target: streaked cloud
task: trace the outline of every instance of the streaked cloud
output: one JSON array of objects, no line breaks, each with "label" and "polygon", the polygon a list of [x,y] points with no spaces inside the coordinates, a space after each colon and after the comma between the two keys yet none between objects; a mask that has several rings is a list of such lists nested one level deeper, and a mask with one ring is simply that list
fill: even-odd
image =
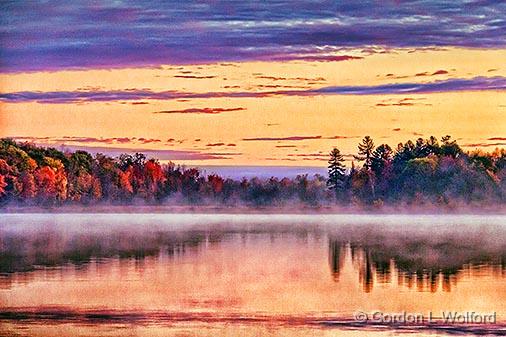
[{"label": "streaked cloud", "polygon": [[[118,143],[122,144],[135,142],[138,139],[134,137],[112,137],[108,138],[86,137],[73,136],[53,137],[48,137],[20,136],[8,137],[16,141],[36,142],[46,141],[59,142],[67,142],[90,143],[104,143],[109,144]],[[143,140],[146,138],[142,138]]]},{"label": "streaked cloud", "polygon": [[384,107],[395,106],[400,107],[421,106],[430,106],[433,104],[426,103],[423,101],[427,99],[425,98],[419,98],[405,97],[407,98],[397,99],[393,99],[391,98],[383,100],[375,105],[377,107]]},{"label": "streaked cloud", "polygon": [[[420,72],[413,74],[407,74],[397,75],[393,73],[388,73],[385,75],[376,75],[376,77],[382,77],[390,79],[403,79],[412,78],[425,77],[436,76],[445,75],[449,75],[450,73],[449,71],[442,69],[438,69],[440,70],[432,71],[426,71]],[[452,69],[453,72],[456,69]]]},{"label": "streaked cloud", "polygon": [[153,113],[166,114],[218,114],[223,112],[240,111],[246,110],[247,109],[240,107],[236,107],[238,108],[191,108],[179,110],[164,110],[155,112]]},{"label": "streaked cloud", "polygon": [[286,85],[281,85],[277,84],[265,85],[260,84],[254,86],[255,88],[264,89],[304,89],[311,88],[308,86],[304,86]]},{"label": "streaked cloud", "polygon": [[262,79],[274,81],[295,81],[316,82],[325,82],[326,80],[325,78],[321,77],[313,77],[315,78],[307,77],[289,77],[273,76],[269,76],[258,73],[256,75],[255,73],[255,78],[260,79]]},{"label": "streaked cloud", "polygon": [[[211,152],[209,153],[205,153],[205,155],[212,156],[219,156],[217,157],[219,158],[213,158],[211,159],[222,159],[224,158],[222,156],[239,156],[243,154],[244,153],[236,152]],[[222,157],[222,158],[220,158],[219,157]]]},{"label": "streaked cloud", "polygon": [[277,57],[272,57],[268,60],[275,61],[296,61],[317,62],[335,62],[353,60],[363,59],[364,58],[359,56],[343,55],[303,55],[297,56],[288,54],[288,55]]},{"label": "streaked cloud", "polygon": [[480,77],[470,78],[456,78],[431,82],[411,83],[397,83],[369,86],[337,86],[329,87],[313,90],[314,93],[329,94],[365,95],[384,94],[428,93],[445,92],[468,91],[506,90],[506,77],[499,76],[493,77]]},{"label": "streaked cloud", "polygon": [[[19,136],[9,137],[10,138],[18,141],[25,142],[33,142],[37,143],[42,142],[51,142],[57,144],[77,143],[78,144],[91,144],[95,143],[100,144],[149,144],[163,143],[163,141],[159,139],[155,138],[135,137],[103,137],[99,138],[95,137],[64,136],[60,137],[48,137]],[[166,145],[176,140],[170,139],[166,141]]]},{"label": "streaked cloud", "polygon": [[53,0],[55,1],[14,1],[2,3],[0,14],[0,60],[0,72],[10,72],[80,68],[157,67],[163,64],[187,64],[260,60],[340,61],[340,56],[331,53],[344,48],[357,48],[364,51],[364,55],[388,52],[392,48],[408,48],[413,52],[440,49],[447,46],[458,46],[480,48],[504,48],[506,44],[504,37],[506,5],[505,1],[477,0],[438,1],[434,0],[394,2],[383,2],[380,7],[374,0],[357,1],[353,0],[336,1],[332,0],[228,1],[137,1],[131,0],[98,2]]},{"label": "streaked cloud", "polygon": [[58,148],[63,151],[67,150],[71,151],[82,150],[93,154],[100,153],[115,157],[123,153],[132,153],[139,152],[144,154],[149,158],[155,158],[161,160],[176,160],[191,161],[195,160],[199,161],[203,160],[230,159],[229,156],[234,155],[239,155],[236,153],[217,153],[219,152],[208,153],[190,150],[153,149],[139,148],[110,147],[102,146],[89,146],[64,144],[46,143],[37,143],[38,145]]},{"label": "streaked cloud", "polygon": [[215,76],[206,76],[188,75],[175,75],[174,78],[192,79],[212,79],[217,77]]},{"label": "streaked cloud", "polygon": [[499,142],[495,143],[476,143],[464,144],[461,146],[466,147],[499,147],[506,146],[506,142]]},{"label": "streaked cloud", "polygon": [[322,136],[290,136],[288,137],[266,137],[248,138],[244,138],[241,140],[246,141],[295,141],[322,139]]},{"label": "streaked cloud", "polygon": [[[328,161],[329,159],[329,154],[322,151],[320,151],[316,153],[297,153],[287,154],[287,157],[292,158],[296,157],[295,158],[306,161],[314,160],[317,161]],[[344,158],[353,159],[354,157],[353,155],[349,154],[342,154]]]},{"label": "streaked cloud", "polygon": [[450,73],[446,70],[441,69],[432,73],[428,72],[424,72],[415,74],[415,77],[428,76],[430,76],[445,75]]},{"label": "streaked cloud", "polygon": [[[203,160],[230,159],[230,156],[238,156],[243,154],[238,152],[209,152],[193,150],[182,150],[145,148],[139,147],[145,144],[163,144],[162,140],[154,138],[136,137],[120,137],[102,138],[90,137],[68,136],[56,137],[14,136],[7,138],[22,142],[27,142],[36,144],[40,146],[57,148],[63,151],[68,150],[72,151],[79,150],[87,151],[93,154],[102,153],[112,156],[118,156],[123,153],[130,153],[141,152],[150,157],[162,160]],[[236,147],[235,143],[214,143],[205,145],[209,147]],[[176,142],[172,137],[165,142],[164,146],[173,146],[170,143]],[[120,145],[126,145],[126,147],[115,147],[114,144]],[[182,143],[183,141],[176,141]]]},{"label": "streaked cloud", "polygon": [[217,143],[209,143],[205,145],[208,147],[221,147],[225,146],[228,147],[234,147],[237,145],[233,143],[227,143],[219,142]]},{"label": "streaked cloud", "polygon": [[[331,86],[314,89],[300,90],[278,90],[259,92],[246,91],[218,92],[209,92],[199,93],[195,92],[169,91],[155,92],[148,89],[133,89],[106,91],[101,90],[95,91],[55,91],[51,92],[29,91],[9,93],[0,93],[0,101],[9,103],[32,102],[51,104],[124,101],[153,100],[203,99],[210,98],[255,98],[277,96],[307,96],[330,95],[370,95],[393,94],[411,94],[466,91],[501,91],[506,90],[506,77],[501,76],[489,77],[480,77],[470,78],[455,78],[430,82],[404,83],[394,83],[366,86]],[[212,110],[190,108],[186,110],[177,110],[161,111],[157,113],[209,113],[224,112],[219,110]],[[245,108],[232,108],[236,110]]]},{"label": "streaked cloud", "polygon": [[349,136],[337,135],[335,136],[325,137],[325,139],[343,139],[356,138],[360,138],[357,136]]}]

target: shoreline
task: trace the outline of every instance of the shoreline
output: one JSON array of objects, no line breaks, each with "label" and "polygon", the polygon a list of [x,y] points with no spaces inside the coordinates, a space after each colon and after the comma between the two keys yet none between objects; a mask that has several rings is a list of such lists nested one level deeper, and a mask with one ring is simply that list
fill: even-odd
[{"label": "shoreline", "polygon": [[468,214],[501,215],[506,215],[506,207],[501,205],[493,205],[486,207],[482,206],[426,207],[401,206],[395,207],[384,206],[380,207],[349,207],[327,206],[313,207],[307,206],[295,207],[281,207],[269,206],[265,207],[231,206],[186,206],[164,205],[155,206],[151,205],[90,205],[88,206],[64,206],[50,207],[28,206],[17,206],[0,208],[0,214],[34,214],[38,213],[57,214],[84,214],[88,213],[107,214],[115,213],[118,214],[312,214],[316,215],[321,214],[341,214],[345,215],[356,214],[395,214],[434,215],[457,214],[464,215]]}]

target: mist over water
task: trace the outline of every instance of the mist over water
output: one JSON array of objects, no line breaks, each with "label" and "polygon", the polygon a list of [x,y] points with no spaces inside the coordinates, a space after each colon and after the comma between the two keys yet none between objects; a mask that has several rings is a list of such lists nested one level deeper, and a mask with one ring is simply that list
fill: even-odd
[{"label": "mist over water", "polygon": [[[302,215],[244,214],[3,214],[0,220],[0,318],[4,331],[12,334],[29,329],[35,336],[42,326],[55,333],[100,335],[107,330],[113,335],[152,325],[154,330],[139,330],[138,335],[151,335],[156,331],[169,335],[201,336],[213,329],[217,335],[256,335],[261,324],[274,327],[266,335],[297,334],[289,328],[297,325],[300,335],[326,335],[328,330],[353,335],[352,328],[376,336],[385,332],[373,325],[356,326],[352,314],[357,311],[409,312],[420,313],[454,311],[497,312],[498,326],[481,327],[492,333],[505,330],[506,315],[506,217],[501,215]],[[477,334],[476,326],[450,326],[454,333]],[[445,333],[440,326],[423,326],[427,333]]]}]

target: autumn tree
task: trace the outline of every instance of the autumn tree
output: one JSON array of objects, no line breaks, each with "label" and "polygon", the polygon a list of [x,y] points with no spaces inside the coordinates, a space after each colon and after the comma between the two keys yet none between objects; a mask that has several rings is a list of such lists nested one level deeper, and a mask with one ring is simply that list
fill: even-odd
[{"label": "autumn tree", "polygon": [[56,173],[54,169],[48,166],[44,166],[37,169],[35,173],[35,177],[37,184],[37,188],[40,192],[39,193],[39,197],[43,203],[51,203],[55,200],[57,192],[56,191]]},{"label": "autumn tree", "polygon": [[0,158],[0,197],[7,194],[9,184],[9,180],[10,180],[12,184],[12,177],[14,173],[13,167],[12,167],[8,164],[6,160]]},{"label": "autumn tree", "polygon": [[[115,159],[100,153],[95,155],[92,167],[92,174],[98,181],[94,183],[93,194],[96,199],[106,199],[114,202],[120,200],[121,194],[121,188],[120,177],[121,171],[117,162]],[[100,185],[100,193],[98,193],[98,188]],[[100,198],[95,197],[99,194]]]},{"label": "autumn tree", "polygon": [[181,179],[181,183],[182,193],[186,200],[192,203],[196,203],[201,199],[201,195],[199,195],[199,192],[201,184],[204,180],[200,175],[200,171],[195,168],[190,168],[182,172]]},{"label": "autumn tree", "polygon": [[392,160],[393,152],[390,146],[386,144],[382,144],[375,149],[372,154],[371,159],[371,167],[376,176],[381,176],[384,170],[390,165]]},{"label": "autumn tree", "polygon": [[[298,175],[295,180],[295,185],[299,200],[305,204],[312,206],[318,206],[321,202],[325,201],[325,194],[326,180],[323,176],[316,174],[312,179],[308,179],[307,173],[303,175]],[[282,191],[279,192],[282,193]]]},{"label": "autumn tree", "polygon": [[98,178],[94,178],[93,180],[91,192],[91,195],[95,201],[101,200],[103,195],[102,190],[102,186],[100,181]]},{"label": "autumn tree", "polygon": [[5,195],[6,191],[5,190],[5,186],[6,188],[7,184],[5,180],[5,178],[4,176],[0,174],[0,197],[4,195]]},{"label": "autumn tree", "polygon": [[416,158],[409,161],[406,166],[402,174],[399,178],[399,183],[403,197],[407,197],[408,201],[413,201],[413,198],[417,197],[418,202],[424,201],[420,198],[430,198],[434,185],[434,176],[437,166],[437,158],[431,157]]},{"label": "autumn tree", "polygon": [[28,200],[32,199],[36,197],[37,189],[36,183],[34,175],[30,172],[24,172],[21,173],[19,181],[20,187],[19,196],[24,200]]},{"label": "autumn tree", "polygon": [[132,184],[132,171],[133,171],[131,167],[130,167],[125,171],[120,171],[119,174],[119,180],[120,188],[123,194],[123,197],[127,196],[129,199],[134,192]]},{"label": "autumn tree", "polygon": [[56,172],[55,178],[56,192],[56,199],[59,201],[65,201],[67,197],[67,178],[64,170],[59,168]]},{"label": "autumn tree", "polygon": [[213,174],[208,176],[208,181],[211,187],[211,190],[214,197],[215,197],[221,193],[223,189],[224,182],[223,178],[215,174]]},{"label": "autumn tree", "polygon": [[350,192],[352,197],[352,201],[359,203],[368,203],[372,202],[373,198],[373,194],[371,188],[372,184],[370,171],[366,170],[365,167],[357,170],[353,170],[350,174]]},{"label": "autumn tree", "polygon": [[163,184],[166,179],[164,175],[163,170],[160,164],[155,159],[151,159],[144,163],[144,180],[146,188],[148,192],[148,197],[151,198],[161,199],[161,195],[160,193],[163,189]]}]

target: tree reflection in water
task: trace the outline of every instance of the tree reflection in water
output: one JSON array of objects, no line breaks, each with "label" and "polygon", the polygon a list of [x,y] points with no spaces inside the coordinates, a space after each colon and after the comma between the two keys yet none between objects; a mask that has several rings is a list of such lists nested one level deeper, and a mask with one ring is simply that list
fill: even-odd
[{"label": "tree reflection in water", "polygon": [[382,284],[388,284],[395,282],[400,286],[405,286],[411,289],[415,287],[419,291],[426,291],[435,292],[440,288],[444,291],[451,291],[452,286],[456,285],[460,277],[471,272],[504,276],[506,269],[506,252],[503,247],[499,248],[485,245],[479,240],[468,242],[449,239],[444,244],[430,240],[424,241],[419,239],[413,240],[406,239],[393,243],[388,240],[362,241],[347,241],[330,236],[329,241],[329,265],[334,280],[338,282],[340,278],[340,273],[348,261],[347,256],[351,257],[349,265],[357,270],[360,284],[365,292],[371,292],[375,283]]},{"label": "tree reflection in water", "polygon": [[435,292],[439,289],[450,292],[462,276],[472,272],[504,277],[506,258],[506,242],[500,239],[504,233],[497,234],[498,239],[489,234],[483,235],[478,232],[452,231],[442,235],[436,235],[431,231],[420,232],[415,235],[400,234],[394,231],[386,231],[378,227],[356,226],[342,227],[338,229],[313,225],[295,226],[249,226],[245,228],[231,228],[224,226],[196,228],[185,230],[169,230],[157,228],[148,231],[141,228],[131,229],[114,228],[106,232],[81,230],[75,232],[60,229],[29,231],[14,231],[2,232],[0,236],[0,273],[5,276],[13,273],[30,271],[46,267],[62,268],[69,264],[77,268],[85,268],[90,261],[98,262],[110,259],[133,259],[141,265],[146,257],[176,257],[191,253],[197,254],[214,246],[232,242],[255,246],[254,238],[262,238],[271,245],[279,245],[280,253],[287,247],[278,243],[288,239],[297,241],[290,249],[308,246],[308,238],[323,242],[328,241],[328,261],[331,274],[335,282],[339,282],[342,268],[353,268],[358,276],[358,282],[364,292],[371,292],[376,284],[391,284],[421,291]]}]

